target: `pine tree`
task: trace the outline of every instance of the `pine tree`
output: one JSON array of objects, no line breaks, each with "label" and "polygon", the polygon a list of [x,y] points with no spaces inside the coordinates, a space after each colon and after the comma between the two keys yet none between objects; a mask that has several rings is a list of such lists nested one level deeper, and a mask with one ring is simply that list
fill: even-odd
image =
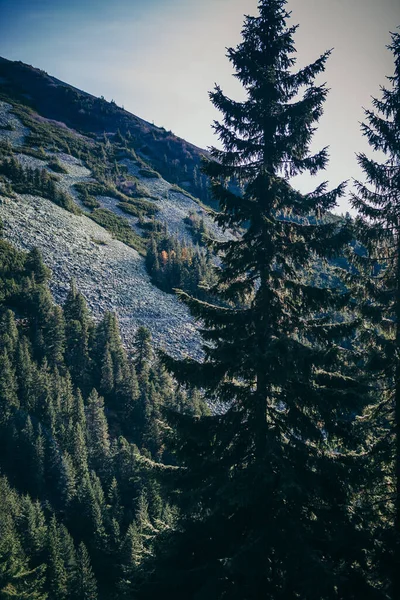
[{"label": "pine tree", "polygon": [[81,426],[78,422],[74,427],[73,432],[73,440],[72,442],[73,446],[71,456],[75,466],[77,475],[80,481],[82,481],[88,473],[88,453],[86,444],[84,431],[83,431]]},{"label": "pine tree", "polygon": [[76,495],[77,484],[76,479],[76,470],[74,466],[73,462],[69,454],[65,452],[62,457],[60,472],[59,494],[63,504],[65,508],[70,507],[72,501]]},{"label": "pine tree", "polygon": [[82,542],[78,547],[77,556],[77,577],[76,586],[73,597],[77,600],[97,600],[98,597],[97,592],[97,583],[91,567],[90,558],[85,546]]},{"label": "pine tree", "polygon": [[400,170],[400,35],[394,32],[389,49],[393,52],[395,66],[394,75],[389,78],[390,88],[382,87],[382,98],[373,100],[373,110],[365,110],[366,121],[362,125],[362,130],[373,150],[380,152],[384,158],[380,162],[368,157],[363,153],[358,155],[358,161],[363,170],[366,182],[355,181],[356,191],[351,202],[360,214],[356,222],[356,237],[362,245],[353,254],[352,259],[357,275],[349,278],[364,324],[359,336],[368,351],[368,359],[365,364],[367,378],[373,376],[375,403],[366,415],[366,430],[374,433],[366,438],[372,446],[372,465],[376,471],[373,479],[372,502],[367,513],[375,538],[380,542],[374,546],[379,550],[373,564],[381,565],[377,580],[391,582],[391,598],[400,597],[400,326]]},{"label": "pine tree", "polygon": [[51,365],[61,365],[64,359],[65,345],[65,322],[62,308],[59,306],[55,306],[52,312],[49,316],[45,339],[46,341],[46,355],[48,358]]},{"label": "pine tree", "polygon": [[18,341],[18,331],[14,317],[14,313],[10,310],[6,310],[0,321],[0,349],[8,351],[9,356],[13,357],[15,353]]},{"label": "pine tree", "polygon": [[106,344],[104,351],[103,361],[102,362],[101,373],[100,390],[104,395],[108,396],[113,393],[114,387],[114,367],[110,350],[109,345],[110,344]]},{"label": "pine tree", "polygon": [[92,390],[88,398],[85,410],[86,420],[86,435],[89,461],[91,468],[104,473],[107,468],[107,463],[110,453],[110,444],[107,420],[104,413],[104,399],[97,394],[96,390]]},{"label": "pine tree", "polygon": [[19,529],[22,529],[22,540],[24,551],[30,558],[33,565],[36,566],[43,561],[46,549],[48,529],[43,511],[39,501],[33,502],[30,496],[23,496],[20,502],[21,509],[18,521]]},{"label": "pine tree", "polygon": [[78,574],[77,555],[74,545],[73,539],[65,525],[61,524],[58,529],[59,537],[59,546],[63,560],[66,577],[68,598],[74,598],[74,596]]},{"label": "pine tree", "polygon": [[35,385],[35,381],[37,381],[38,377],[36,366],[32,360],[29,342],[25,336],[22,336],[19,341],[16,359],[16,372],[18,384],[18,396],[23,410],[30,412],[34,410],[36,402]]},{"label": "pine tree", "polygon": [[41,564],[34,568],[31,567],[18,535],[15,516],[20,512],[19,499],[16,494],[10,487],[4,476],[0,481],[0,599],[5,600],[16,598],[20,600],[44,600],[48,597],[44,592],[44,580],[45,566]]},{"label": "pine tree", "polygon": [[133,363],[131,364],[127,361],[125,366],[117,372],[116,378],[117,394],[117,404],[118,408],[124,416],[124,422],[126,422],[128,431],[132,431],[132,429],[135,425],[135,422],[138,418],[138,406],[139,390],[138,381],[135,368]]},{"label": "pine tree", "polygon": [[135,523],[131,523],[128,528],[123,542],[121,547],[120,556],[121,565],[120,563],[121,576],[118,587],[122,594],[122,597],[130,597],[134,588],[136,576],[138,572],[138,568],[144,555],[144,547],[142,537]]},{"label": "pine tree", "polygon": [[75,422],[80,424],[82,428],[86,428],[86,420],[84,403],[82,395],[79,389],[74,393],[73,414],[73,418]]},{"label": "pine tree", "polygon": [[7,351],[5,350],[0,351],[0,424],[7,422],[13,410],[19,406],[19,400],[17,394],[17,383],[15,373]]},{"label": "pine tree", "polygon": [[122,514],[121,500],[119,492],[117,478],[113,477],[108,493],[108,497],[110,508],[111,517],[118,522],[120,521]]},{"label": "pine tree", "polygon": [[50,523],[48,541],[48,572],[49,588],[51,592],[51,598],[55,600],[64,600],[67,598],[68,590],[68,575],[64,561],[59,529],[57,522],[54,516],[53,516]]},{"label": "pine tree", "polygon": [[137,373],[140,378],[146,366],[151,361],[152,355],[151,340],[151,336],[149,330],[141,325],[138,329],[135,335],[135,340],[134,344],[135,348],[135,366]]},{"label": "pine tree", "polygon": [[66,347],[65,360],[70,370],[74,382],[83,390],[87,389],[90,370],[90,365],[88,348],[89,338],[89,315],[85,299],[77,290],[73,280],[64,307],[64,313],[66,324]]},{"label": "pine tree", "polygon": [[33,274],[35,278],[35,282],[39,284],[43,283],[50,277],[51,271],[44,265],[42,256],[40,252],[37,248],[33,248],[28,254],[26,260],[26,268]]},{"label": "pine tree", "polygon": [[[290,186],[289,178],[305,171],[313,175],[327,165],[327,150],[310,154],[310,143],[328,91],[325,85],[315,85],[315,78],[324,70],[329,50],[313,63],[295,72],[294,26],[288,27],[284,0],[260,0],[258,17],[246,17],[242,43],[227,52],[247,95],[243,103],[229,99],[218,86],[210,97],[224,119],[214,126],[225,149],[212,149],[213,160],[205,166],[220,210],[215,219],[222,228],[244,228],[242,237],[213,244],[223,261],[215,289],[225,306],[211,305],[180,294],[195,316],[202,319],[205,361],[200,364],[190,359],[180,361],[164,356],[164,362],[180,382],[206,389],[207,395],[226,407],[213,416],[170,415],[178,430],[172,446],[185,468],[176,479],[183,516],[178,531],[169,538],[147,592],[149,598],[163,592],[178,598],[206,597],[248,600],[263,597],[278,599],[357,597],[370,594],[360,566],[365,564],[360,536],[352,522],[347,468],[342,447],[352,447],[351,421],[359,409],[360,396],[342,369],[340,341],[352,325],[347,314],[326,316],[342,309],[349,298],[340,290],[311,286],[308,274],[314,263],[337,255],[349,238],[349,227],[329,218],[329,212],[345,189],[343,185],[329,192],[325,183],[305,196]],[[240,193],[228,185],[231,179],[242,189]]]}]

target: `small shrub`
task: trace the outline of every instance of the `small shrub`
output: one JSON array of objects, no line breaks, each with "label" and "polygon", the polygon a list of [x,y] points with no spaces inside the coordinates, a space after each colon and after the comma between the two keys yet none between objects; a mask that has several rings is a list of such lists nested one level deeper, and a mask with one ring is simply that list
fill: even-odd
[{"label": "small shrub", "polygon": [[146,255],[146,246],[144,240],[133,231],[128,221],[124,218],[114,214],[114,213],[107,209],[101,208],[97,208],[89,215],[90,218],[110,232],[113,237],[138,251],[142,255]]},{"label": "small shrub", "polygon": [[97,238],[91,238],[92,242],[98,245],[102,246],[106,246],[107,244],[107,242],[101,239]]},{"label": "small shrub", "polygon": [[50,161],[49,160],[48,166],[52,171],[57,173],[64,174],[68,174],[68,172],[66,168],[60,163],[58,159],[55,158]]},{"label": "small shrub", "polygon": [[139,170],[139,174],[143,177],[148,178],[160,178],[160,177],[159,173],[151,169],[145,168],[143,168]]}]

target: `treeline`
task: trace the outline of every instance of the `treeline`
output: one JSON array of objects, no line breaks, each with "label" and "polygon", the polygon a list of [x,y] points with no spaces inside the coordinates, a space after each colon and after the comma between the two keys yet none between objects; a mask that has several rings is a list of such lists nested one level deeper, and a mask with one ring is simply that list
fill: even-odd
[{"label": "treeline", "polygon": [[173,525],[176,510],[163,500],[159,483],[152,473],[163,468],[161,461],[165,456],[161,407],[186,412],[202,413],[206,408],[199,394],[178,389],[154,356],[148,331],[141,327],[136,335],[134,356],[128,356],[122,345],[116,316],[109,313],[97,325],[90,317],[84,299],[73,283],[63,307],[55,305],[47,287],[49,273],[36,249],[27,254],[16,251],[8,242],[0,240],[0,463],[2,477],[0,485],[0,596],[22,598],[83,599],[129,597],[135,572],[144,555],[150,552],[155,534]]},{"label": "treeline", "polygon": [[194,212],[190,212],[187,217],[185,217],[184,221],[192,237],[194,244],[197,244],[201,246],[205,246],[206,245],[205,241],[208,234],[206,226],[203,218],[199,216]]},{"label": "treeline", "polygon": [[[346,191],[344,183],[329,191],[326,183],[303,195],[289,184],[292,177],[302,173],[316,174],[327,166],[327,148],[311,153],[311,141],[329,89],[316,83],[330,56],[329,50],[304,68],[295,71],[294,34],[285,0],[260,0],[257,17],[246,17],[242,42],[227,54],[247,94],[242,102],[232,101],[217,85],[210,97],[223,116],[214,126],[223,148],[214,148],[205,169],[219,210],[214,219],[219,226],[243,232],[238,238],[212,243],[221,258],[212,287],[217,301],[180,294],[202,326],[204,360],[176,359],[161,353],[161,363],[152,358],[148,332],[139,329],[132,358],[122,348],[115,316],[107,314],[99,324],[92,323],[81,294],[72,286],[63,309],[53,304],[45,284],[48,273],[36,251],[23,255],[1,241],[1,319],[0,420],[1,426],[2,510],[6,543],[0,545],[0,589],[3,596],[39,597],[156,599],[272,600],[397,600],[400,596],[400,223],[399,193],[400,34],[391,34],[395,73],[361,126],[373,150],[380,150],[379,161],[357,155],[367,183],[356,182],[351,202],[359,217],[333,220],[329,213]],[[165,287],[168,279],[182,283],[187,254],[154,223],[150,269]],[[334,261],[335,277],[314,277],[313,266]],[[204,405],[203,396],[215,407],[211,414]],[[232,190],[231,181],[240,183],[240,189]]]},{"label": "treeline", "polygon": [[180,242],[176,237],[172,237],[168,234],[166,226],[154,220],[144,225],[144,227],[150,228],[148,246],[146,257],[146,268],[154,284],[162,290],[168,293],[172,293],[178,288],[196,297],[204,300],[210,297],[210,289],[215,281],[215,265],[213,261],[211,252],[198,246],[193,247]]},{"label": "treeline", "polygon": [[[6,189],[10,192],[15,191],[16,193],[38,195],[48,199],[70,212],[74,213],[79,212],[72,198],[65,192],[56,187],[57,176],[52,175],[45,169],[23,167],[14,155],[11,157],[0,162],[0,174],[5,176],[12,182],[12,187]],[[51,167],[54,171],[54,166],[60,164],[52,160]]]},{"label": "treeline", "polygon": [[[306,195],[291,187],[291,178],[302,173],[314,175],[327,167],[327,148],[312,152],[312,139],[328,93],[326,85],[317,83],[332,52],[327,51],[310,64],[296,70],[294,35],[297,26],[291,26],[285,0],[259,0],[257,16],[246,17],[240,44],[226,53],[244,90],[244,100],[234,102],[217,85],[210,96],[222,118],[213,125],[223,147],[210,149],[212,159],[204,165],[219,211],[214,218],[219,226],[243,232],[240,238],[213,243],[221,259],[214,288],[219,302],[205,302],[189,294],[180,295],[201,324],[205,361],[180,360],[164,355],[163,363],[179,383],[205,391],[206,397],[220,404],[214,414],[195,418],[177,413],[167,415],[173,435],[169,445],[181,470],[171,473],[167,497],[180,508],[176,526],[157,537],[154,555],[145,558],[134,598],[142,600],[164,597],[176,599],[255,600],[262,598],[277,600],[397,600],[400,596],[400,171],[400,34],[393,32],[390,47],[394,57],[394,74],[366,114],[362,129],[372,149],[381,153],[375,159],[358,154],[366,182],[356,182],[350,200],[358,218],[333,219],[329,214],[346,191],[344,182],[331,190],[325,182]],[[314,264],[333,265],[328,277],[314,277]],[[231,190],[231,181],[240,182],[240,190]]]}]

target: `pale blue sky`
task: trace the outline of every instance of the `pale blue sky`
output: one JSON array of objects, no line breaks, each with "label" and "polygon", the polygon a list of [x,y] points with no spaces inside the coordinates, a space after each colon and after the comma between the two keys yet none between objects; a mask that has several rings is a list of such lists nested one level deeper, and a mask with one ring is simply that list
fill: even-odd
[{"label": "pale blue sky", "polygon": [[[96,95],[103,95],[141,117],[172,130],[176,134],[202,147],[216,143],[210,124],[219,115],[209,102],[207,93],[217,81],[228,95],[241,98],[240,84],[231,75],[231,68],[225,56],[225,47],[239,43],[244,13],[255,14],[258,0],[57,0],[0,0],[0,55],[13,60],[20,60],[45,70],[58,78]],[[363,119],[362,106],[369,106],[371,95],[379,95],[379,86],[393,70],[392,56],[384,47],[390,40],[389,31],[400,25],[400,0],[289,0],[287,9],[292,10],[292,22],[300,24],[296,39],[299,66],[311,61],[328,48],[335,47],[323,78],[331,90],[315,141],[315,149],[323,145],[330,145],[331,160],[327,171],[311,183],[307,177],[295,182],[304,191],[325,177],[334,185],[347,178],[360,176],[354,155],[354,151],[369,151],[359,131],[359,121]]]}]

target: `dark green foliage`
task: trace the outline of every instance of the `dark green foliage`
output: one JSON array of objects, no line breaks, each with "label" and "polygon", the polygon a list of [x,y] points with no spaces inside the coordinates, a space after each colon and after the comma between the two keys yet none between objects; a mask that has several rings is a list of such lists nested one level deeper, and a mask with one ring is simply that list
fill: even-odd
[{"label": "dark green foliage", "polygon": [[78,209],[70,196],[61,190],[57,189],[56,183],[53,177],[44,169],[37,169],[23,168],[15,157],[10,157],[12,158],[3,160],[0,164],[0,173],[5,175],[11,182],[13,191],[23,194],[29,194],[43,196],[58,205],[72,213],[77,213]]},{"label": "dark green foliage", "polygon": [[160,231],[151,235],[146,257],[146,266],[154,284],[167,293],[172,293],[177,289],[181,289],[197,298],[205,300],[211,298],[208,289],[215,283],[215,269],[210,252],[182,244],[176,239],[169,236],[165,228]]},{"label": "dark green foliage", "polygon": [[400,169],[400,35],[394,32],[389,49],[393,52],[395,68],[393,76],[389,77],[390,87],[381,89],[381,99],[373,99],[373,110],[365,111],[366,121],[362,125],[362,130],[372,149],[381,153],[381,159],[372,159],[363,154],[358,154],[358,161],[363,170],[366,182],[355,181],[356,191],[352,198],[353,207],[357,209],[359,216],[355,222],[355,232],[362,245],[362,251],[354,251],[350,257],[354,270],[346,279],[346,283],[352,290],[363,326],[359,332],[365,378],[369,385],[369,394],[371,405],[360,425],[365,438],[364,445],[370,459],[370,478],[362,500],[363,517],[366,525],[372,526],[374,537],[377,541],[373,561],[376,577],[384,591],[394,599],[400,595],[400,356],[400,198],[399,193]]},{"label": "dark green foliage", "polygon": [[77,557],[77,567],[76,582],[74,592],[74,597],[78,600],[98,600],[96,579],[93,574],[88,553],[85,546],[82,542],[78,548]]},{"label": "dark green foliage", "polygon": [[127,220],[115,214],[107,209],[101,208],[97,208],[89,215],[93,220],[106,229],[117,239],[137,250],[140,254],[145,254],[145,242],[140,236],[135,233]]},{"label": "dark green foliage", "polygon": [[[221,403],[217,413],[199,418],[170,413],[171,449],[184,469],[178,470],[171,495],[183,511],[176,531],[166,535],[143,591],[143,597],[257,599],[315,598],[320,599],[376,597],[365,575],[368,567],[363,550],[368,539],[358,527],[350,509],[359,469],[343,449],[358,447],[351,423],[366,403],[352,369],[353,355],[343,347],[343,337],[353,329],[352,316],[344,310],[349,297],[340,289],[310,285],[307,277],[314,261],[336,257],[350,240],[348,222],[331,223],[324,217],[343,193],[344,185],[328,193],[326,183],[304,196],[291,187],[288,178],[303,172],[316,173],[327,165],[326,148],[312,155],[309,146],[328,91],[324,85],[315,85],[314,80],[323,71],[330,52],[296,72],[293,36],[297,27],[287,27],[286,0],[260,0],[258,17],[246,17],[242,43],[227,52],[247,96],[242,103],[229,99],[218,86],[210,95],[223,120],[214,124],[224,150],[211,149],[213,160],[204,167],[221,210],[215,220],[224,228],[242,228],[242,237],[213,244],[223,260],[213,292],[226,303],[223,307],[180,294],[196,318],[201,319],[205,358],[202,364],[190,359],[179,361],[164,355],[164,363],[182,384],[205,389],[208,397]],[[233,179],[240,183],[241,190],[234,194],[228,183]],[[319,215],[311,225],[308,215]],[[351,485],[346,475],[351,468]]]},{"label": "dark green foliage", "polygon": [[[160,289],[178,292],[202,324],[205,361],[163,359],[162,365],[154,354],[148,329],[138,328],[131,356],[123,347],[116,314],[108,313],[96,324],[74,282],[63,307],[55,306],[46,284],[50,274],[37,250],[22,254],[0,238],[0,470],[5,476],[0,479],[0,598],[115,600],[126,598],[322,600],[394,599],[400,595],[399,526],[400,519],[399,254],[398,190],[399,174],[399,34],[392,35],[396,69],[392,90],[382,89],[383,99],[373,101],[382,118],[369,110],[363,130],[374,149],[387,154],[384,164],[359,156],[368,184],[358,183],[353,201],[362,216],[355,223],[329,215],[344,186],[328,192],[325,183],[306,196],[290,187],[290,178],[305,171],[314,174],[327,165],[326,149],[312,156],[308,148],[328,90],[313,81],[323,71],[329,52],[296,73],[292,28],[286,26],[285,0],[260,0],[258,18],[246,17],[242,44],[227,53],[246,92],[244,102],[234,102],[217,87],[210,96],[224,117],[215,126],[224,150],[213,149],[203,175],[199,170],[199,152],[163,129],[139,121],[115,105],[52,82],[51,78],[26,66],[0,61],[0,72],[14,101],[30,90],[48,90],[39,103],[48,118],[64,117],[68,125],[99,132],[85,137],[38,116],[18,103],[13,110],[31,130],[22,152],[47,160],[46,151],[65,151],[83,160],[97,181],[76,185],[82,204],[92,212],[88,215],[119,239],[146,254],[147,269]],[[183,185],[220,209],[215,221],[237,235],[228,241],[211,243],[221,258],[217,262],[207,250],[188,247],[167,235],[166,228],[152,217],[157,210],[148,189],[129,173],[122,159],[134,160],[145,178],[164,176]],[[0,143],[1,194],[28,193],[41,195],[74,212],[73,200],[57,190],[57,178],[44,170],[22,169],[9,144]],[[119,209],[137,218],[145,238],[136,235],[128,220],[100,207],[101,194],[115,198]],[[192,212],[185,221],[196,245],[209,247],[203,220]],[[59,174],[67,172],[55,157],[47,166]],[[355,336],[355,312],[363,324]],[[174,184],[169,192],[191,194]],[[212,184],[213,200],[208,196],[207,181]],[[348,248],[351,267],[342,254]]]},{"label": "dark green foliage", "polygon": [[[91,209],[98,208],[101,206],[99,201],[93,196],[89,195],[88,191],[87,191],[86,187],[82,187],[81,192],[79,189],[79,196],[82,203],[85,207]],[[79,184],[75,184],[75,188],[77,185]]]},{"label": "dark green foliage", "polygon": [[61,164],[59,160],[56,157],[49,161],[48,166],[51,170],[55,172],[55,173],[66,174],[68,173],[67,169]]},{"label": "dark green foliage", "polygon": [[[63,307],[55,305],[47,288],[49,273],[36,249],[26,253],[17,252],[8,242],[0,239],[0,470],[7,478],[0,479],[0,597],[66,600],[123,597],[123,589],[132,589],[126,578],[152,550],[154,536],[171,520],[170,511],[159,492],[159,486],[152,482],[152,470],[160,468],[164,450],[161,410],[174,404],[175,384],[159,366],[152,350],[150,334],[145,328],[139,329],[132,358],[123,347],[116,315],[108,312],[97,325],[91,318],[84,299],[73,282]],[[137,530],[140,542],[129,560],[121,549],[133,528]],[[189,395],[183,394],[181,410],[189,410]],[[201,401],[193,410],[204,410]]]},{"label": "dark green foliage", "polygon": [[207,230],[204,221],[204,219],[199,217],[196,213],[190,212],[188,216],[184,220],[192,236],[193,242],[202,246],[206,245],[205,244],[205,239],[207,236]]},{"label": "dark green foliage", "polygon": [[[10,487],[6,479],[3,476],[0,480],[0,598],[6,600],[13,598],[20,600],[45,600],[48,596],[44,590],[44,577],[46,569],[43,563],[34,567],[32,557],[39,558],[41,546],[39,529],[32,524],[32,520],[27,521],[27,530],[23,532],[31,536],[31,554],[29,559],[26,554],[29,545],[19,531],[20,527],[19,522],[23,520],[26,505],[35,510],[34,506],[30,500],[18,496]],[[35,507],[41,517],[41,508]]]},{"label": "dark green foliage", "polygon": [[127,201],[118,203],[116,206],[128,214],[139,217],[145,214],[151,215],[152,214],[156,214],[158,210],[156,206],[145,199],[135,198],[134,200],[130,199]]},{"label": "dark green foliage", "polygon": [[141,377],[146,368],[150,363],[153,357],[153,353],[151,345],[151,339],[150,332],[143,326],[138,328],[135,338],[135,365],[137,373]]},{"label": "dark green foliage", "polygon": [[151,169],[141,169],[140,168],[139,173],[142,177],[149,178],[158,178],[161,176],[157,172]]},{"label": "dark green foliage", "polygon": [[6,123],[6,124],[3,125],[3,124],[0,125],[0,129],[7,131],[14,131],[15,127],[10,123]]},{"label": "dark green foliage", "polygon": [[157,213],[157,208],[155,204],[145,199],[136,196],[136,186],[133,191],[129,190],[128,194],[120,192],[114,185],[95,183],[78,183],[74,185],[80,195],[80,198],[85,205],[90,206],[94,201],[94,196],[108,196],[117,199],[119,202],[118,206],[123,209],[128,205],[131,209],[126,211],[139,217],[139,214],[150,215]]}]

